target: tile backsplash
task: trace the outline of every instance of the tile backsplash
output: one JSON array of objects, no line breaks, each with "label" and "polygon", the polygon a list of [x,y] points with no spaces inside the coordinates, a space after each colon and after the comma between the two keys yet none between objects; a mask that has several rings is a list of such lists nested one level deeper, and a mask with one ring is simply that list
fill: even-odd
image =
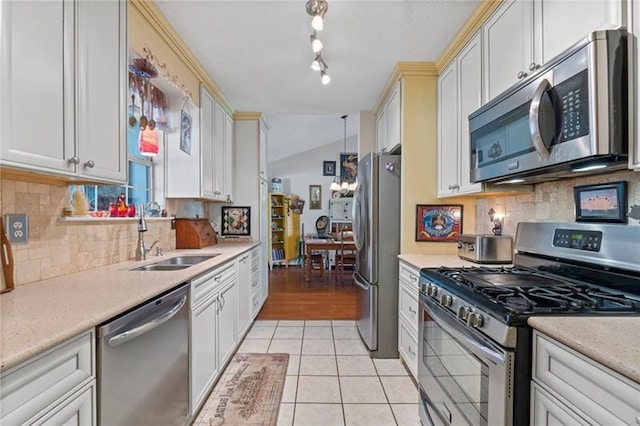
[{"label": "tile backsplash", "polygon": [[[20,285],[120,262],[134,258],[137,240],[137,223],[134,219],[114,222],[105,221],[93,222],[60,220],[62,209],[69,206],[69,188],[63,183],[38,183],[12,179],[4,177],[0,179],[0,214],[27,213],[29,221],[29,240],[27,244],[13,245],[16,274],[16,284]],[[175,249],[175,231],[170,229],[170,219],[154,219],[147,221],[148,230],[144,238],[148,245],[157,238],[161,238],[158,245],[166,251]]]},{"label": "tile backsplash", "polygon": [[[624,171],[615,173],[555,181],[535,185],[533,192],[519,195],[480,198],[476,199],[476,233],[490,233],[493,226],[489,219],[488,212],[492,208],[498,213],[504,215],[504,234],[514,236],[518,222],[526,221],[561,222],[575,222],[575,215],[574,194],[573,190],[575,186],[622,181],[626,181],[628,186],[628,210],[635,205],[640,205],[640,172]],[[629,218],[629,226],[640,226],[640,220]]]}]

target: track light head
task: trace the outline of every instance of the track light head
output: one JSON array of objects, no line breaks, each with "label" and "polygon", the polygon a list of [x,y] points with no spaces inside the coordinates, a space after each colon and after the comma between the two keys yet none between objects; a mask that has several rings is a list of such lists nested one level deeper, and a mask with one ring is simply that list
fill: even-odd
[{"label": "track light head", "polygon": [[328,73],[324,70],[322,70],[321,73],[321,81],[323,85],[327,85],[331,82],[331,78]]},{"label": "track light head", "polygon": [[307,13],[313,17],[311,25],[314,29],[318,31],[323,31],[324,17],[328,9],[328,3],[324,0],[309,0],[306,4],[306,9]]},{"label": "track light head", "polygon": [[311,44],[312,50],[314,53],[318,53],[322,50],[323,46],[323,45],[320,39],[314,34],[313,33],[310,37]]}]

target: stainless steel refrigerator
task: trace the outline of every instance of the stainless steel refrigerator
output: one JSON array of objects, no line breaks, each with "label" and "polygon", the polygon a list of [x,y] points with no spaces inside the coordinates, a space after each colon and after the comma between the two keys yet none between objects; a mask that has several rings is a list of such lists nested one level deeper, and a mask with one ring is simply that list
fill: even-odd
[{"label": "stainless steel refrigerator", "polygon": [[383,358],[398,358],[398,256],[400,249],[400,169],[401,159],[399,155],[376,154],[369,153],[360,160],[358,166],[358,183],[354,192],[353,217],[354,239],[358,253],[354,276],[354,280],[360,291],[360,308],[357,328],[372,357]]}]

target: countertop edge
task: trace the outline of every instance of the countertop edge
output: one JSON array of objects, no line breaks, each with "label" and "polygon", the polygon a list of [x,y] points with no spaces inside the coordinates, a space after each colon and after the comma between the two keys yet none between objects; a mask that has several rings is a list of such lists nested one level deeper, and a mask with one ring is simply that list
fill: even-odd
[{"label": "countertop edge", "polygon": [[[183,270],[154,272],[130,271],[131,268],[157,262],[162,259],[153,256],[145,261],[129,260],[72,274],[18,286],[15,290],[0,295],[0,373],[4,374],[15,366],[113,318],[128,310],[145,302],[243,254],[260,245],[260,242],[229,243],[225,242],[201,249],[192,249],[176,250],[166,253],[162,258],[170,258],[178,255],[223,252],[220,255]],[[67,311],[77,309],[78,315],[67,315],[61,320],[54,309],[59,308],[55,303],[57,290],[68,291],[86,290],[90,285],[95,292],[87,292],[86,299],[88,306],[80,306],[83,302],[82,296],[76,298],[63,309]],[[111,291],[116,294],[114,303],[100,304],[101,293],[108,292],[107,286],[112,286]],[[127,296],[126,282],[108,283],[109,277],[119,281],[130,279],[132,292]],[[42,305],[43,309],[29,308],[29,298],[38,298],[33,301]],[[10,339],[23,339],[24,343],[14,344]],[[89,309],[95,305],[99,306],[95,312]]]}]

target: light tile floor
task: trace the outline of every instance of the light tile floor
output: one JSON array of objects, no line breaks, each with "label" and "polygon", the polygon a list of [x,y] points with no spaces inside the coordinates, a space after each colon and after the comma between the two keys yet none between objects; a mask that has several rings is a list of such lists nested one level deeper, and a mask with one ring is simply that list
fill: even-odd
[{"label": "light tile floor", "polygon": [[336,426],[340,425],[353,426],[420,425],[418,414],[418,391],[399,359],[371,359],[358,334],[354,321],[256,321],[237,352],[270,353],[290,353],[290,359],[278,419],[278,426]]}]

